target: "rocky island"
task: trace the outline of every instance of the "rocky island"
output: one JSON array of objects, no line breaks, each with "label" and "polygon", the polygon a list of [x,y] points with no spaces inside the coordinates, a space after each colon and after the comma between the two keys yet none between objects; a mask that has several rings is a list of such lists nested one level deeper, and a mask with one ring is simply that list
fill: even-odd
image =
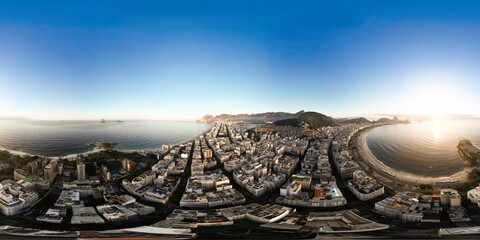
[{"label": "rocky island", "polygon": [[463,140],[460,140],[457,146],[460,155],[467,161],[472,165],[477,165],[477,164],[480,159],[480,149],[476,147],[472,144],[470,140],[465,139],[461,139]]},{"label": "rocky island", "polygon": [[110,150],[114,148],[118,143],[114,142],[102,142],[98,143],[92,143],[88,145],[92,146],[97,147],[101,150],[103,151],[104,150]]}]

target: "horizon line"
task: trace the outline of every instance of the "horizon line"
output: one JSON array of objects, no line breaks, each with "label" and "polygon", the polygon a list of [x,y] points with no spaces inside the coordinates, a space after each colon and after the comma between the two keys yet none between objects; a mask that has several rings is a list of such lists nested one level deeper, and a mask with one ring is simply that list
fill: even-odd
[{"label": "horizon line", "polygon": [[[219,115],[239,115],[246,114],[250,115],[266,113],[273,113],[280,112],[289,113],[293,114],[301,111],[308,112],[312,112],[323,113],[311,110],[312,111],[301,110],[296,112],[280,111],[269,111],[253,113],[232,113],[210,114],[208,113],[199,118],[133,118],[69,118],[40,118],[20,116],[4,115],[0,115],[0,120],[19,120],[42,121],[98,121],[102,120],[109,121],[194,121],[201,120],[203,116],[208,115],[212,115],[215,117]],[[346,116],[337,116],[324,114],[326,116],[338,119],[343,118],[351,118],[368,117],[369,115],[386,116],[394,117],[397,116],[424,117],[440,117],[451,116],[474,117],[480,117],[480,114],[466,113],[457,113],[435,114],[427,114],[405,113],[366,113],[361,115],[357,114],[354,114]]]}]

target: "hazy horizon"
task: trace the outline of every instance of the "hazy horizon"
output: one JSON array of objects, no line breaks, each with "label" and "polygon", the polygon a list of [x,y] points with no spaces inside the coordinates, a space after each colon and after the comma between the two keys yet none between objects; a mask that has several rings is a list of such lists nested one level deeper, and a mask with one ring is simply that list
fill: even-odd
[{"label": "hazy horizon", "polygon": [[[335,119],[340,119],[344,118],[349,119],[364,117],[370,120],[376,120],[380,118],[387,117],[391,118],[396,117],[403,120],[405,119],[410,120],[440,120],[472,118],[480,118],[480,115],[472,114],[453,114],[431,115],[407,114],[398,114],[384,113],[357,115],[333,116],[326,114],[322,112],[319,112]],[[184,119],[180,118],[70,118],[72,119],[64,118],[32,118],[20,116],[4,116],[0,115],[0,120],[18,120],[41,121],[98,121],[102,119],[109,121],[177,121],[183,121],[190,122],[200,120],[203,116],[196,118],[188,118]],[[241,114],[258,114],[270,112],[286,112],[284,111],[265,111],[267,112],[245,113],[229,113],[211,114],[215,116],[222,114],[236,115]],[[290,113],[297,113],[295,112],[287,112]],[[308,110],[302,110],[307,112]],[[203,115],[210,114],[208,113]]]}]

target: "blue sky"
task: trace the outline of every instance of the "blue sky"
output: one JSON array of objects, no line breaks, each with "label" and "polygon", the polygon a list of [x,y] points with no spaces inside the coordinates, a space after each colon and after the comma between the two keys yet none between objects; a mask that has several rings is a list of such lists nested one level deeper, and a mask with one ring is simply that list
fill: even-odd
[{"label": "blue sky", "polygon": [[480,44],[480,3],[475,1],[140,1],[15,1],[0,1],[0,115],[28,117],[40,119],[94,119],[103,118],[140,119],[195,119],[207,114],[313,110],[337,117],[385,113],[441,114],[446,113],[480,114],[479,102]]}]

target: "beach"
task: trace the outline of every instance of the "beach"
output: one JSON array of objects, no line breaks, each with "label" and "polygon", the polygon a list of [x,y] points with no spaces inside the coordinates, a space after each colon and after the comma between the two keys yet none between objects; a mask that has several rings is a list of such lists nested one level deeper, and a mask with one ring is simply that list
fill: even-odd
[{"label": "beach", "polygon": [[446,187],[467,181],[467,176],[471,168],[466,167],[461,171],[449,176],[433,177],[429,177],[403,172],[387,166],[373,155],[368,148],[365,139],[369,132],[373,130],[376,127],[372,127],[358,132],[352,142],[356,147],[353,153],[354,159],[360,166],[364,170],[368,172],[373,171],[371,176],[381,181],[394,188],[398,188],[403,184],[407,184],[410,186],[403,186],[407,188],[421,184],[429,184],[434,188]]}]

